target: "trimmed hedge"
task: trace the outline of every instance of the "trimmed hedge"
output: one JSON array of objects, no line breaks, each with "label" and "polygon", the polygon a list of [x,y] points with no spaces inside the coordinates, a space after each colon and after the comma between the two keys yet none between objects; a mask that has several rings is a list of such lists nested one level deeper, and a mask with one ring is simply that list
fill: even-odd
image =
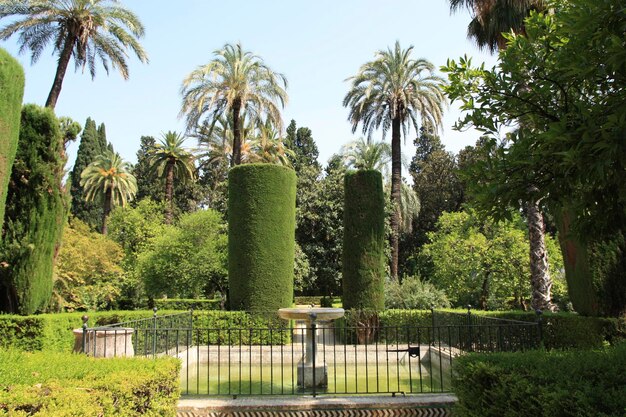
[{"label": "trimmed hedge", "polygon": [[155,299],[152,304],[160,310],[191,310],[189,309],[198,310],[220,310],[221,304],[221,300],[217,299]]},{"label": "trimmed hedge", "polygon": [[0,351],[0,415],[21,416],[131,416],[139,415],[152,416],[175,416],[177,401],[179,397],[179,377],[180,361],[168,357],[156,359],[123,358],[95,359],[87,356],[47,352],[28,353],[12,351]]},{"label": "trimmed hedge", "polygon": [[0,228],[1,228],[4,218],[8,184],[14,159],[16,155],[19,133],[21,106],[24,89],[24,73],[20,64],[9,54],[4,49],[0,49],[0,162]]},{"label": "trimmed hedge", "polygon": [[290,325],[289,321],[278,318],[276,312],[269,312],[263,315],[257,312],[253,314],[241,311],[193,311],[193,324],[194,330],[192,344],[197,345],[217,344],[222,345],[268,345],[273,344],[278,345],[290,343],[291,337]]},{"label": "trimmed hedge", "polygon": [[230,288],[229,297],[230,310],[269,311],[291,306],[293,299],[293,281],[295,246],[295,206],[296,174],[292,169],[270,164],[247,164],[233,167],[229,173],[228,223],[229,227],[228,260],[228,268]]},{"label": "trimmed hedge", "polygon": [[[105,312],[85,312],[34,315],[32,316],[0,315],[0,349],[7,349],[12,348],[27,351],[36,351],[41,350],[57,352],[71,352],[74,346],[74,337],[71,330],[81,328],[83,315],[87,314],[90,318],[88,323],[90,327],[126,321],[153,317],[153,311],[107,311]],[[160,311],[159,316],[172,312]]]},{"label": "trimmed hedge", "polygon": [[343,248],[343,290],[342,301],[345,309],[369,309],[377,311],[384,311],[384,283],[385,275],[384,254],[385,232],[385,203],[381,173],[374,170],[359,170],[346,173],[344,181],[344,225]]},{"label": "trimmed hedge", "polygon": [[537,351],[518,353],[477,354],[463,355],[455,359],[453,365],[453,392],[459,397],[453,415],[461,417],[513,417],[521,414],[534,417],[575,416],[607,416],[623,417],[626,413],[626,343],[615,347],[599,351],[585,351],[553,352]]}]

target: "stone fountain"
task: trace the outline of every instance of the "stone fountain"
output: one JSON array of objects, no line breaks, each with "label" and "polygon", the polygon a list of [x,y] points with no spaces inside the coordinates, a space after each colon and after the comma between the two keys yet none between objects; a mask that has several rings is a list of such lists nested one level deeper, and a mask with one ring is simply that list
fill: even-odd
[{"label": "stone fountain", "polygon": [[344,316],[345,312],[343,308],[333,308],[312,307],[308,308],[282,308],[278,310],[279,317],[288,320],[300,320],[306,322],[306,335],[305,339],[306,349],[304,355],[298,363],[297,374],[298,385],[300,388],[327,387],[328,383],[327,372],[327,364],[317,354],[317,347],[316,334],[317,322],[323,322],[328,323],[336,319]]}]

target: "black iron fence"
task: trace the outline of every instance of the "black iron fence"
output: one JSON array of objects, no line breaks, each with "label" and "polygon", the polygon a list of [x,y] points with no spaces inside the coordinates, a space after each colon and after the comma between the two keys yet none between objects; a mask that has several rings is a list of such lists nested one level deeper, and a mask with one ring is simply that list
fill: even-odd
[{"label": "black iron fence", "polygon": [[[454,358],[466,352],[492,352],[526,350],[539,347],[541,334],[540,323],[496,319],[476,315],[470,311],[466,314],[432,310],[431,325],[381,326],[375,318],[352,325],[318,322],[268,321],[268,326],[237,328],[194,327],[192,312],[160,317],[155,314],[153,318],[104,327],[84,329],[84,352],[97,353],[97,346],[88,339],[102,332],[117,342],[104,348],[129,354],[129,345],[136,356],[172,355],[182,360],[181,387],[183,395],[205,395],[214,396],[321,394],[426,393],[449,391]],[[115,344],[122,339],[124,344]]]}]

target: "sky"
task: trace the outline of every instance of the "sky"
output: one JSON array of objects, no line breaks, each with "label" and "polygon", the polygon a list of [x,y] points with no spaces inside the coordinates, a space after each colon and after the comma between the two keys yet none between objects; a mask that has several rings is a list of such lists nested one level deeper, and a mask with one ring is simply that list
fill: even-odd
[{"label": "sky", "polygon": [[[213,57],[213,52],[228,43],[241,42],[243,48],[260,56],[269,67],[287,76],[289,101],[282,113],[285,127],[293,118],[299,127],[310,127],[320,152],[319,160],[323,164],[345,144],[361,136],[360,131],[353,134],[342,101],[350,85],[345,79],[356,73],[362,64],[373,59],[376,51],[390,47],[398,40],[403,48],[414,45],[413,57],[427,59],[438,68],[449,60],[468,54],[476,64],[484,61],[490,67],[496,58],[478,50],[465,34],[471,16],[465,11],[450,15],[448,0],[242,0],[238,1],[190,0],[122,0],[121,4],[136,13],[145,26],[146,35],[140,40],[151,60],[147,66],[131,55],[129,59],[130,77],[126,82],[114,69],[108,76],[102,66],[98,67],[95,79],[70,64],[56,108],[57,116],[68,116],[83,125],[87,117],[106,125],[107,138],[124,159],[135,163],[141,135],[159,137],[166,131],[184,131],[184,120],[179,117],[181,102],[180,88],[183,79],[198,66],[208,63]],[[22,63],[26,74],[25,103],[44,104],[52,83],[57,59],[49,46],[37,63],[31,65],[29,52],[19,55],[15,36],[0,44]],[[479,135],[476,131],[458,132],[451,128],[461,114],[453,104],[446,113],[441,138],[447,149],[456,153],[465,146],[474,144]],[[403,145],[403,154],[410,158],[414,153],[412,132]],[[78,144],[74,142],[69,149],[68,170],[72,166]],[[197,144],[190,138],[185,144],[191,148]],[[382,140],[382,133],[373,137]]]}]

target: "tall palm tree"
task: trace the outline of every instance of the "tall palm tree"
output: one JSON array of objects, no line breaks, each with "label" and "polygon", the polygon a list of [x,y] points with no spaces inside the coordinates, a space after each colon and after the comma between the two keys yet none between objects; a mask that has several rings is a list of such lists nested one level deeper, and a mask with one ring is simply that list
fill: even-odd
[{"label": "tall palm tree", "polygon": [[100,61],[108,75],[110,67],[118,70],[124,79],[128,79],[127,50],[131,49],[142,63],[148,62],[148,57],[137,39],[144,35],[144,28],[137,16],[130,11],[116,4],[116,0],[17,0],[0,6],[0,19],[7,16],[22,16],[0,30],[0,39],[6,40],[14,34],[19,33],[20,53],[26,50],[31,50],[31,61],[35,63],[47,45],[52,41],[55,52],[58,56],[58,63],[52,87],[46,101],[46,106],[54,108],[60,94],[64,77],[71,58],[73,57],[76,69],[87,67],[93,79],[96,72],[96,61]]},{"label": "tall palm tree", "polygon": [[[524,20],[529,14],[531,10],[544,10],[546,6],[545,0],[449,0],[452,13],[464,7],[474,15],[468,27],[468,37],[475,40],[479,48],[485,48],[492,52],[506,48],[506,42],[503,33],[512,31],[517,34],[525,34]],[[551,290],[552,282],[549,271],[549,265],[545,241],[545,224],[540,204],[541,198],[534,198],[526,202],[526,213],[529,230],[532,299],[531,304],[534,309],[546,310],[554,310],[555,307],[551,300]],[[529,194],[539,194],[539,188],[529,184]],[[524,119],[519,121],[524,125]]]},{"label": "tall palm tree", "polygon": [[137,191],[137,185],[136,178],[130,173],[131,169],[130,164],[122,159],[120,155],[111,150],[107,150],[97,158],[81,172],[81,186],[84,187],[84,198],[88,201],[102,200],[103,204],[102,234],[107,234],[107,220],[113,206],[125,206],[127,202],[133,199]]},{"label": "tall palm tree", "polygon": [[233,150],[231,166],[241,164],[241,112],[245,111],[251,120],[269,119],[278,130],[282,132],[282,121],[277,103],[284,107],[288,99],[286,91],[287,83],[285,76],[270,69],[260,57],[242,49],[241,43],[235,45],[227,44],[220,50],[214,52],[215,58],[207,64],[199,67],[185,78],[181,90],[183,102],[180,114],[186,116],[187,128],[189,132],[195,130],[204,117],[210,132],[224,113],[231,113],[233,122]]},{"label": "tall palm tree", "polygon": [[351,83],[351,87],[342,104],[349,109],[349,118],[354,133],[361,122],[363,133],[370,137],[376,129],[382,128],[383,138],[390,127],[392,136],[391,142],[392,154],[391,200],[395,203],[391,219],[392,234],[391,239],[392,252],[391,269],[392,279],[397,280],[398,274],[399,229],[401,220],[399,207],[401,195],[401,135],[406,136],[412,126],[417,131],[421,121],[437,128],[441,126],[446,101],[442,91],[443,79],[435,75],[435,69],[433,64],[423,59],[413,59],[411,55],[413,46],[403,50],[397,41],[394,47],[384,51],[377,51],[375,60],[364,64],[355,76],[348,79]]},{"label": "tall palm tree", "polygon": [[173,217],[173,201],[174,179],[184,182],[194,179],[195,175],[194,155],[189,151],[183,147],[185,139],[180,133],[169,131],[163,135],[159,142],[149,151],[151,168],[156,172],[158,177],[165,177],[165,188],[167,204],[165,220],[167,224],[171,224]]},{"label": "tall palm tree", "polygon": [[[196,129],[191,136],[196,138],[198,142],[198,147],[201,152],[198,156],[201,167],[219,165],[223,165],[228,166],[232,160],[232,156],[234,129],[232,115],[221,115],[212,128],[206,122]],[[244,112],[240,114],[241,136],[241,163],[247,163],[250,156],[250,144],[248,139],[251,137],[255,129],[255,122],[250,121]]]}]

